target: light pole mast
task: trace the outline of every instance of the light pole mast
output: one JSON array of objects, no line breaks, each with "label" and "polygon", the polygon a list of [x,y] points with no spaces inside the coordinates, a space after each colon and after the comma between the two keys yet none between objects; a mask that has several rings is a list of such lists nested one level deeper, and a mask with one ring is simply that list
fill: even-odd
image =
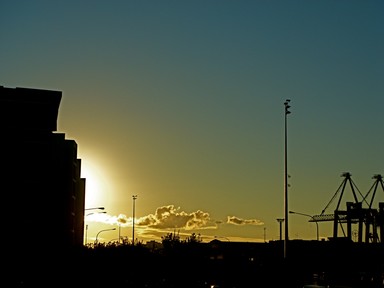
[{"label": "light pole mast", "polygon": [[284,102],[285,110],[285,151],[284,155],[285,159],[284,164],[285,175],[284,182],[284,206],[285,222],[284,220],[285,225],[285,229],[284,248],[284,258],[287,258],[287,243],[289,239],[288,232],[288,184],[287,153],[287,115],[291,113],[288,109],[292,106],[289,105],[290,100],[288,99]]},{"label": "light pole mast", "polygon": [[137,199],[137,195],[134,195],[132,196],[133,200],[133,210],[132,225],[132,245],[136,244],[135,243],[134,229],[135,227],[135,200]]}]

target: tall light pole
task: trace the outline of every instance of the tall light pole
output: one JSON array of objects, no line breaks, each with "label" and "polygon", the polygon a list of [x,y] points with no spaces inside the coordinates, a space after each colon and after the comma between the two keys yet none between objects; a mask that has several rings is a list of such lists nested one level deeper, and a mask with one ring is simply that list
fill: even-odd
[{"label": "tall light pole", "polygon": [[291,113],[288,108],[292,107],[289,104],[290,100],[288,99],[284,102],[285,110],[285,150],[284,155],[285,159],[284,164],[284,170],[285,174],[284,183],[284,210],[285,218],[284,216],[285,222],[285,229],[284,248],[284,258],[287,258],[287,244],[289,239],[288,232],[288,179],[287,158],[287,115]]},{"label": "tall light pole", "polygon": [[133,210],[132,225],[132,245],[134,245],[135,241],[134,235],[135,221],[135,200],[137,199],[137,195],[133,195],[132,197],[133,201]]},{"label": "tall light pole", "polygon": [[309,217],[311,218],[313,222],[315,222],[317,231],[316,238],[318,242],[319,240],[319,230],[318,223],[314,218],[314,217],[308,214],[296,212],[294,211],[289,211],[290,214],[295,214]]}]

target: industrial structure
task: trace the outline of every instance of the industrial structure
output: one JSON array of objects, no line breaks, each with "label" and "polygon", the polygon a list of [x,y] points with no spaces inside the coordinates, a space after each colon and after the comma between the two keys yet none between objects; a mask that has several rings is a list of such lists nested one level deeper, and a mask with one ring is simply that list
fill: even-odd
[{"label": "industrial structure", "polygon": [[[309,222],[333,221],[333,236],[331,239],[336,240],[342,238],[354,241],[353,236],[356,235],[358,239],[354,242],[377,243],[384,243],[384,202],[380,202],[376,201],[379,207],[374,207],[375,201],[374,201],[380,187],[384,194],[384,185],[382,175],[378,174],[373,176],[374,182],[368,192],[364,195],[361,193],[352,179],[349,172],[342,173],[343,180],[330,201],[322,211],[320,215],[314,215]],[[350,188],[354,201],[352,202],[346,202],[346,210],[342,210],[340,206],[343,197],[348,186]],[[335,199],[337,199],[338,194],[339,196],[335,210],[331,214],[326,214],[326,210]],[[342,232],[342,236],[340,235],[339,230]],[[351,228],[356,227],[356,229]]]}]

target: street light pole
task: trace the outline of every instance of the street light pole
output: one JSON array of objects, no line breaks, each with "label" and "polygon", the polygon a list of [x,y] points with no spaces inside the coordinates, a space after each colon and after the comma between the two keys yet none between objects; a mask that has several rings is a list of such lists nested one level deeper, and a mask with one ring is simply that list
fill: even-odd
[{"label": "street light pole", "polygon": [[[85,232],[85,245],[87,245],[88,235],[87,237],[88,231],[88,224],[86,224],[85,229],[86,229]],[[103,212],[92,212],[87,214],[86,217],[91,215],[94,214],[100,214],[98,213],[104,214],[108,212],[104,211],[101,211]],[[86,208],[85,210],[87,210]]]},{"label": "street light pole", "polygon": [[135,223],[135,200],[137,199],[137,195],[134,195],[132,196],[133,200],[133,210],[132,225],[132,245],[136,244],[135,243],[134,233]]},{"label": "street light pole", "polygon": [[88,224],[86,224],[85,231],[85,245],[87,245],[87,241],[88,237],[87,235],[88,231]]},{"label": "street light pole", "polygon": [[96,207],[92,208],[87,208],[83,210],[99,210],[97,209],[102,210],[103,210],[106,208],[104,207]]},{"label": "street light pole", "polygon": [[279,224],[279,233],[280,231],[279,238],[280,242],[282,239],[282,223],[284,222],[284,218],[278,218],[276,219]]},{"label": "street light pole", "polygon": [[288,109],[292,106],[289,105],[290,100],[288,99],[284,102],[285,110],[285,154],[284,152],[285,159],[284,163],[285,167],[284,190],[284,206],[285,206],[284,210],[285,218],[284,216],[285,222],[285,230],[284,249],[284,258],[287,258],[287,243],[289,239],[288,234],[288,184],[287,153],[287,115],[291,113]]},{"label": "street light pole", "polygon": [[319,240],[319,230],[318,223],[314,218],[314,217],[308,214],[296,212],[294,211],[289,211],[290,214],[295,214],[309,217],[311,218],[313,222],[315,222],[317,231],[316,238],[318,242]]},{"label": "street light pole", "polygon": [[97,234],[95,240],[96,245],[98,242],[98,237],[100,233],[107,231],[112,231],[117,229],[115,228],[110,228],[112,229],[108,229],[100,230]]}]

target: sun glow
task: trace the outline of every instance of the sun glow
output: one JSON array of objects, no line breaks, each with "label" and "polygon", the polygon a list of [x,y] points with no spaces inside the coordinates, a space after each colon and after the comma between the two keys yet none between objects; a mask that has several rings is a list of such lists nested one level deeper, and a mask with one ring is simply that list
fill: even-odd
[{"label": "sun glow", "polygon": [[107,200],[106,193],[110,188],[106,179],[106,175],[104,171],[100,165],[98,165],[94,162],[88,160],[82,162],[82,173],[81,171],[82,178],[85,178],[85,207],[88,208],[105,206],[107,204],[106,201]]}]

